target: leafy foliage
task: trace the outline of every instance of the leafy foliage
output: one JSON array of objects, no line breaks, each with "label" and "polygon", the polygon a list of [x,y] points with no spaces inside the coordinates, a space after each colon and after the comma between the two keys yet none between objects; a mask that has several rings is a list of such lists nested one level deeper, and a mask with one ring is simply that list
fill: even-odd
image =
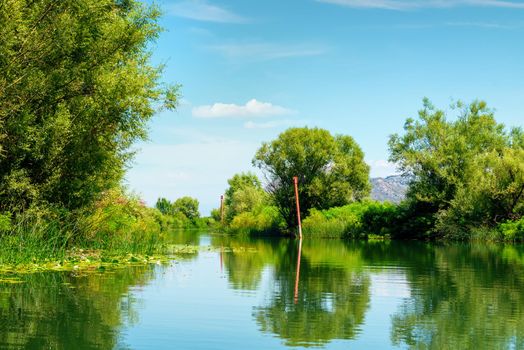
[{"label": "leafy foliage", "polygon": [[504,239],[510,241],[524,241],[524,218],[519,219],[521,220],[515,221],[508,221],[500,224],[498,228],[502,234]]},{"label": "leafy foliage", "polygon": [[[260,181],[255,174],[249,172],[236,174],[228,181],[229,186],[225,193],[225,224],[228,230],[233,233],[265,234],[269,234],[281,231],[283,228],[283,223],[278,209],[270,203],[268,195],[263,189]],[[216,221],[220,221],[220,212],[217,211],[213,214],[217,216]]]},{"label": "leafy foliage", "polygon": [[326,129],[306,128],[291,128],[279,135],[277,139],[269,143],[264,143],[257,152],[253,160],[253,164],[264,171],[269,181],[268,190],[274,202],[287,224],[291,228],[296,226],[296,212],[293,182],[293,177],[298,176],[300,184],[299,193],[301,204],[301,213],[304,217],[312,208],[323,209],[347,204],[353,201],[357,201],[368,195],[370,189],[369,180],[369,168],[363,159],[364,155],[361,149],[350,136],[332,136]]},{"label": "leafy foliage", "polygon": [[199,203],[197,199],[185,196],[187,197],[182,197],[176,200],[172,205],[172,209],[175,214],[179,213],[183,215],[190,220],[194,222],[196,220],[200,217],[199,208]]},{"label": "leafy foliage", "polygon": [[255,210],[243,212],[235,216],[229,225],[230,231],[236,233],[245,233],[262,235],[278,233],[282,231],[284,227],[283,221],[277,208],[273,206],[259,206]]},{"label": "leafy foliage", "polygon": [[303,222],[304,235],[309,236],[339,238],[366,238],[370,235],[385,236],[393,234],[393,224],[398,213],[397,205],[389,203],[383,203],[371,201],[365,201],[350,204],[342,207],[336,207],[325,210],[320,210],[312,209],[309,216]]},{"label": "leafy foliage", "polygon": [[225,193],[225,197],[224,201],[226,213],[226,222],[230,223],[235,217],[243,213],[253,211],[268,203],[267,197],[258,178],[255,174],[249,172],[245,173],[235,174],[228,182],[229,186]]},{"label": "leafy foliage", "polygon": [[404,127],[405,132],[403,136],[393,135],[390,140],[391,161],[396,162],[402,171],[413,178],[407,195],[411,213],[415,216],[430,219],[430,237],[470,238],[471,230],[478,226],[495,227],[498,223],[508,219],[519,219],[524,213],[524,138],[521,129],[506,130],[504,126],[495,121],[493,111],[483,102],[474,102],[468,106],[459,103],[453,108],[459,111],[458,119],[451,121],[447,120],[445,112],[437,109],[425,99],[424,107],[419,113],[419,120],[408,119]]},{"label": "leafy foliage", "polygon": [[205,224],[200,218],[199,207],[199,203],[197,199],[185,196],[187,197],[182,197],[172,202],[164,198],[159,198],[156,203],[155,207],[163,216],[163,220],[165,221],[165,225],[175,228],[191,228],[197,226],[205,226]]},{"label": "leafy foliage", "polygon": [[168,200],[165,198],[159,198],[156,203],[155,206],[163,215],[170,215],[174,214],[173,207],[172,203]]},{"label": "leafy foliage", "polygon": [[146,123],[153,116],[157,103],[164,101],[166,106],[173,107],[177,96],[176,87],[163,87],[159,82],[161,67],[150,66],[147,47],[157,36],[160,29],[157,23],[159,12],[155,7],[147,7],[134,0],[86,0],[44,1],[10,0],[4,6],[0,6],[0,72],[0,182],[0,211],[21,212],[34,205],[55,205],[69,209],[78,209],[93,203],[102,192],[117,186],[122,177],[125,165],[132,155],[129,147],[134,141],[146,138]]}]

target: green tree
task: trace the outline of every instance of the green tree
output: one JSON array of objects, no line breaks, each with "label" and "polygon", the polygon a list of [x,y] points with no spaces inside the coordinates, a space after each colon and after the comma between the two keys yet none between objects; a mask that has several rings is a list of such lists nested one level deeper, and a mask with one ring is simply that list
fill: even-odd
[{"label": "green tree", "polygon": [[199,208],[199,202],[197,199],[190,197],[186,196],[178,199],[172,204],[173,209],[175,213],[181,213],[186,217],[193,222],[200,217]]},{"label": "green tree", "polygon": [[172,215],[174,214],[174,210],[173,205],[170,201],[165,198],[159,198],[156,203],[155,206],[162,214],[167,215]]},{"label": "green tree", "polygon": [[150,65],[148,47],[160,31],[157,21],[159,13],[156,7],[144,5],[134,0],[75,0],[53,1],[9,0],[0,5],[0,122],[0,211],[21,211],[35,204],[48,203],[71,209],[82,207],[96,199],[100,193],[118,184],[132,153],[129,148],[133,142],[146,137],[146,124],[162,101],[166,107],[174,107],[176,100],[176,88],[162,86],[159,81],[161,68]]},{"label": "green tree", "polygon": [[404,127],[405,132],[403,136],[395,135],[391,136],[389,143],[391,155],[390,160],[398,164],[401,170],[413,179],[407,194],[413,215],[430,217],[436,234],[465,238],[469,233],[470,229],[479,225],[494,225],[500,220],[522,217],[524,186],[524,160],[522,130],[514,129],[508,132],[504,126],[496,122],[492,110],[483,102],[474,102],[468,106],[458,103],[453,109],[459,111],[458,119],[451,121],[447,120],[445,112],[437,109],[426,99],[423,108],[419,113],[419,120],[408,119]]},{"label": "green tree", "polygon": [[255,174],[249,172],[245,173],[235,174],[228,182],[229,186],[225,193],[225,198],[224,202],[226,209],[226,221],[231,222],[235,216],[245,212],[249,212],[254,210],[266,203],[266,195],[258,178]]},{"label": "green tree", "polygon": [[311,208],[324,209],[335,206],[341,206],[366,197],[369,193],[369,167],[364,161],[364,154],[352,137],[342,135],[332,136],[326,129],[306,128],[291,128],[279,135],[277,139],[269,143],[264,143],[257,152],[253,160],[253,164],[264,171],[269,181],[268,190],[288,226],[292,228],[296,226],[296,211],[294,199],[293,177],[298,175],[300,186],[301,215],[308,213]]}]

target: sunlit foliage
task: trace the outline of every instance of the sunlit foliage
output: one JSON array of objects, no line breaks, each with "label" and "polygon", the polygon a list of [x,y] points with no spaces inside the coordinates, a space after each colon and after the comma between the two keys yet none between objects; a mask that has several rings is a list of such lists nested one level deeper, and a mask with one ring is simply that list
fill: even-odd
[{"label": "sunlit foliage", "polygon": [[301,215],[305,216],[312,208],[325,209],[335,206],[341,206],[366,197],[369,193],[369,167],[363,160],[364,154],[352,137],[343,135],[332,136],[326,129],[306,128],[291,128],[279,135],[277,139],[268,143],[263,143],[253,159],[253,164],[263,170],[269,182],[267,189],[286,223],[291,229],[297,225],[297,217],[293,184],[293,177],[298,176],[300,185],[299,190],[301,205]]},{"label": "sunlit foliage", "polygon": [[404,173],[413,178],[407,197],[411,217],[424,217],[431,221],[429,225],[418,230],[430,230],[430,237],[471,238],[472,230],[480,226],[495,227],[503,221],[519,219],[524,213],[524,136],[520,129],[507,130],[503,125],[496,122],[493,111],[483,102],[474,102],[468,106],[458,103],[454,108],[459,114],[455,120],[449,120],[443,110],[437,109],[426,99],[418,120],[408,119],[404,127],[404,135],[393,135],[390,140],[391,161],[396,162]]}]

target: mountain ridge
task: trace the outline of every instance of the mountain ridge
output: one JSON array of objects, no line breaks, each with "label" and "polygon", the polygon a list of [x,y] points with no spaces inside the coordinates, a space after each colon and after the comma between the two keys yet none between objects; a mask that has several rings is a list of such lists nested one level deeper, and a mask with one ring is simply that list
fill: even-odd
[{"label": "mountain ridge", "polygon": [[390,175],[392,176],[371,178],[370,181],[372,186],[371,195],[371,199],[379,201],[389,201],[395,203],[399,203],[405,198],[407,190],[409,186],[410,179],[408,177],[401,175]]}]

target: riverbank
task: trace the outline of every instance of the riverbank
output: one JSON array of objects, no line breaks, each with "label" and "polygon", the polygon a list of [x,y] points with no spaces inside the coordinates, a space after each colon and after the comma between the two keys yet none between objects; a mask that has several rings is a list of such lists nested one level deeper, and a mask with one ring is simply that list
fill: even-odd
[{"label": "riverbank", "polygon": [[131,253],[118,253],[113,251],[93,250],[78,248],[73,248],[63,252],[63,257],[52,256],[41,259],[34,258],[31,262],[7,263],[0,264],[0,283],[17,283],[17,279],[9,276],[31,273],[54,271],[70,271],[79,273],[92,272],[103,272],[131,266],[155,264],[158,265],[168,264],[173,261],[186,256],[195,254],[201,249],[195,245],[165,244],[162,250],[158,249],[156,253],[151,255],[147,254]]},{"label": "riverbank", "polygon": [[[322,210],[312,209],[302,221],[303,236],[311,238],[350,239],[374,240],[378,239],[395,240],[492,242],[524,242],[524,219],[503,221],[499,223],[473,225],[469,223],[456,222],[453,230],[441,230],[437,224],[435,217],[429,214],[422,215],[409,203],[405,202],[398,204],[369,200],[365,200],[338,207]],[[286,228],[283,220],[276,215],[268,218],[267,212],[275,212],[274,207],[267,207],[254,211],[243,213],[233,218],[230,223],[226,223],[222,229],[230,234],[240,234],[256,236],[294,236],[298,230]]]},{"label": "riverbank", "polygon": [[[137,197],[129,194],[119,188],[107,192],[91,206],[78,211],[70,211],[48,206],[35,207],[17,215],[0,215],[0,238],[0,272],[30,272],[48,270],[64,270],[105,268],[113,265],[154,262],[168,260],[171,255],[186,253],[188,248],[174,245],[171,238],[174,230],[195,228],[207,225],[206,219],[190,220],[175,220],[170,216],[162,214],[158,209],[148,207]],[[185,223],[183,227],[179,227],[181,222]]]}]

